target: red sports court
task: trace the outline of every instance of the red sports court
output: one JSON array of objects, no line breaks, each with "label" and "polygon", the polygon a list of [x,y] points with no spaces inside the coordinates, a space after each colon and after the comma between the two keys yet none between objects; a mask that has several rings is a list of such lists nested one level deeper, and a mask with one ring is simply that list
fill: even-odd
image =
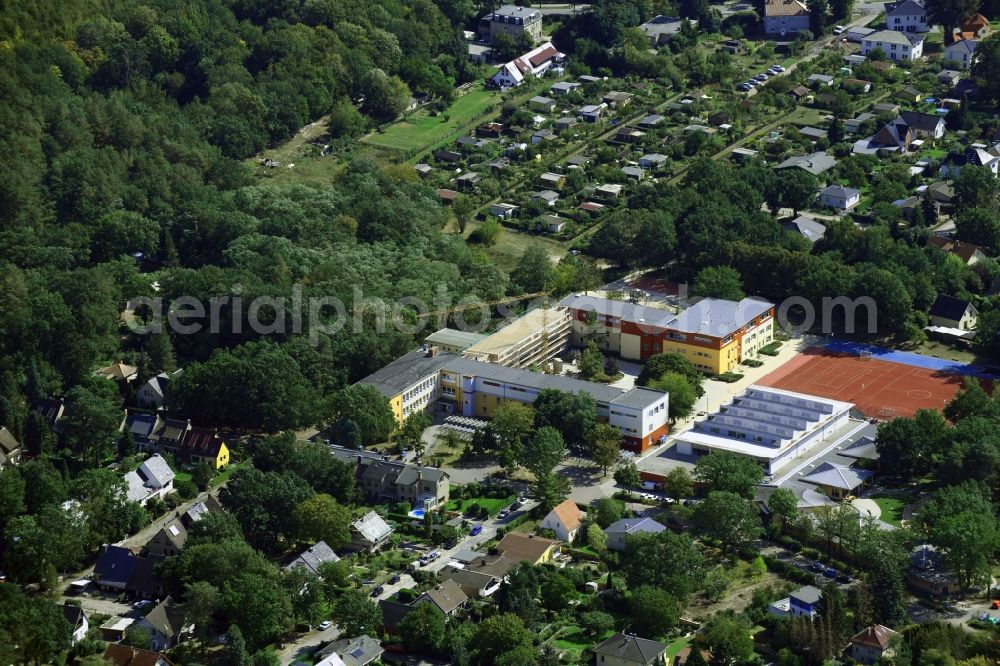
[{"label": "red sports court", "polygon": [[901,416],[912,416],[919,408],[931,408],[942,409],[956,394],[963,385],[964,379],[961,375],[883,360],[877,360],[868,355],[850,354],[810,346],[801,354],[765,377],[757,383],[762,385],[854,403],[859,411],[870,417],[885,419]]}]

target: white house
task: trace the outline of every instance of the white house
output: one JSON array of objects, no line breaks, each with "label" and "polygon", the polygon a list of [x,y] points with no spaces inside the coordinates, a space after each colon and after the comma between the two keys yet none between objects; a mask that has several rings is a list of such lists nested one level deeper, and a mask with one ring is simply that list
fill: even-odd
[{"label": "white house", "polygon": [[967,300],[942,294],[938,295],[929,312],[929,318],[932,325],[968,331],[975,329],[978,317],[978,310]]},{"label": "white house", "polygon": [[964,39],[952,43],[945,48],[945,60],[954,63],[963,70],[967,70],[971,68],[977,48],[980,40]]},{"label": "white house", "polygon": [[786,35],[809,30],[810,24],[810,12],[806,3],[800,0],[765,0],[764,32],[768,34]]},{"label": "white house", "polygon": [[559,62],[565,57],[563,53],[557,51],[551,42],[546,42],[517,58],[503,65],[489,80],[494,85],[501,88],[515,87],[521,84],[527,76],[538,77],[544,75],[555,63]]},{"label": "white house", "polygon": [[173,491],[174,472],[162,456],[155,454],[142,463],[137,470],[129,472],[125,475],[127,486],[127,499],[144,505],[151,499],[165,496]]},{"label": "white house", "polygon": [[909,126],[916,136],[920,138],[937,140],[943,138],[945,132],[946,126],[944,118],[939,115],[925,113],[913,111],[902,111],[899,116],[905,124]]},{"label": "white house", "polygon": [[549,529],[555,532],[557,539],[569,543],[573,541],[581,526],[585,515],[572,500],[566,500],[551,510],[544,518],[538,526],[542,529]]},{"label": "white house", "polygon": [[881,30],[864,37],[861,54],[867,56],[877,49],[881,49],[890,61],[912,61],[921,58],[923,54],[923,37],[917,32],[904,32],[892,30]]},{"label": "white house", "polygon": [[979,144],[968,147],[963,153],[950,153],[941,164],[939,174],[942,179],[953,178],[958,178],[963,167],[969,165],[987,168],[996,177],[1000,168],[1000,156],[991,152],[985,145]]},{"label": "white house", "polygon": [[926,6],[919,0],[900,0],[893,3],[886,3],[885,7],[886,13],[886,24],[889,30],[907,33],[921,33],[928,32],[931,27],[928,22]]},{"label": "white house", "polygon": [[180,374],[182,370],[177,370],[169,375],[164,372],[160,373],[146,381],[136,392],[136,399],[139,406],[148,409],[157,409],[163,406],[170,382]]},{"label": "white house", "polygon": [[71,641],[71,645],[75,645],[85,638],[89,630],[89,622],[86,614],[81,607],[72,605],[65,604],[61,606],[63,612],[63,616],[72,628]]},{"label": "white house", "polygon": [[827,187],[820,192],[820,202],[824,205],[843,210],[849,210],[859,203],[861,194],[860,190],[839,185],[832,185]]},{"label": "white house", "polygon": [[666,530],[665,526],[650,518],[643,517],[622,519],[608,526],[604,531],[607,537],[607,549],[624,552],[627,536],[637,534],[655,534]]}]

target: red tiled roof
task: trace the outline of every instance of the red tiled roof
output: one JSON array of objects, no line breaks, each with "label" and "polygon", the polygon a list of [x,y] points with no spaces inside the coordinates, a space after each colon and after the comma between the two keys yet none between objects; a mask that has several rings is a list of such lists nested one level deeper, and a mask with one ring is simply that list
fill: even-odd
[{"label": "red tiled roof", "polygon": [[530,58],[529,61],[533,67],[537,67],[557,55],[558,52],[551,44],[544,49]]},{"label": "red tiled roof", "polygon": [[852,644],[876,648],[882,650],[888,649],[891,639],[898,633],[883,625],[877,624],[866,628],[851,638]]}]

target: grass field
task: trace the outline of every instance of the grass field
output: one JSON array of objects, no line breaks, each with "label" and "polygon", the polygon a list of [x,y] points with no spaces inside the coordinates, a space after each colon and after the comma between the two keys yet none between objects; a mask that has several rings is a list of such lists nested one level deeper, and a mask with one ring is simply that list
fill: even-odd
[{"label": "grass field", "polygon": [[685,636],[673,640],[668,646],[665,655],[669,664],[672,660],[672,658],[677,656],[682,650],[690,645],[691,637]]},{"label": "grass field", "polygon": [[[499,236],[495,245],[485,249],[499,268],[510,273],[514,268],[526,249],[532,245],[539,245],[546,250],[555,263],[566,254],[568,246],[560,242],[544,236],[517,232],[509,229],[504,229]],[[467,226],[466,233],[467,239],[479,225],[479,222],[472,222]]]},{"label": "grass field", "polygon": [[475,89],[456,99],[446,112],[433,116],[426,110],[418,110],[405,119],[391,125],[382,132],[372,133],[361,140],[367,144],[407,152],[423,150],[440,141],[469,123],[492,105],[500,105],[502,95],[497,90]]},{"label": "grass field", "polygon": [[881,496],[871,497],[880,508],[881,512],[880,520],[895,526],[899,526],[901,522],[904,508],[910,501],[906,498]]},{"label": "grass field", "polygon": [[580,627],[574,625],[570,625],[562,629],[556,638],[552,639],[552,645],[558,649],[567,650],[575,650],[580,651],[597,644],[609,637],[613,632],[606,632],[606,634],[599,636],[588,636],[586,632]]}]

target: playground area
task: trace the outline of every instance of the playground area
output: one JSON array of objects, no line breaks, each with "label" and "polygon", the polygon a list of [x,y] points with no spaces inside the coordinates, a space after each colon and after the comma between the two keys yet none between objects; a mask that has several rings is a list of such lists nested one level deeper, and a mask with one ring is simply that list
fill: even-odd
[{"label": "playground area", "polygon": [[869,417],[883,419],[913,415],[918,409],[927,408],[942,409],[956,394],[963,384],[963,377],[958,373],[918,366],[896,361],[880,360],[870,352],[845,352],[810,346],[796,357],[758,382],[762,385],[854,403],[859,411]]}]

